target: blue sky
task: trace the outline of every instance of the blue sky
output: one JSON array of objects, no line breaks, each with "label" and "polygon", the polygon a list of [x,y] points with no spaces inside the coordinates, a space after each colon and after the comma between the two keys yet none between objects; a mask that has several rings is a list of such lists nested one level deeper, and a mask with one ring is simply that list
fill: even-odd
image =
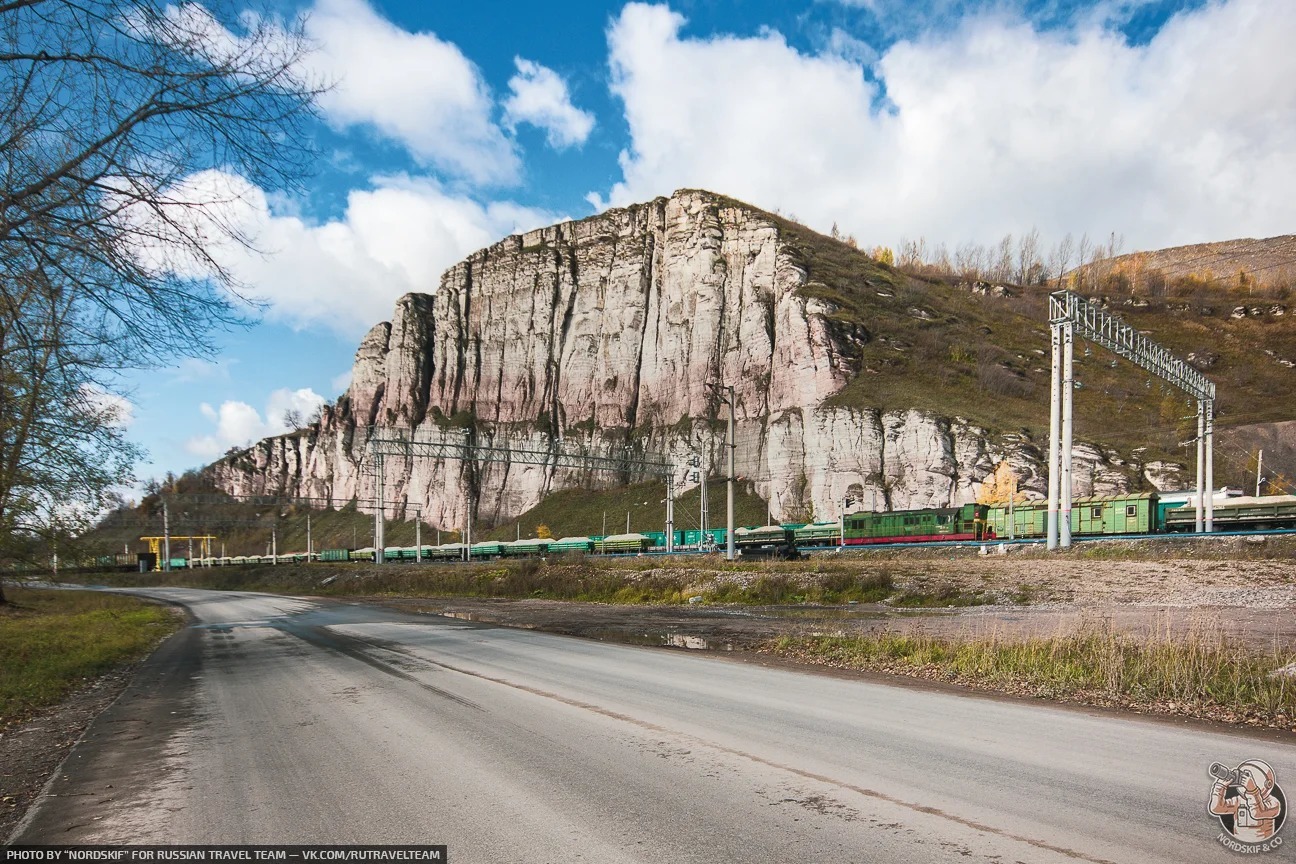
[{"label": "blue sky", "polygon": [[[407,290],[434,291],[445,267],[507,234],[700,185],[791,215],[825,232],[835,223],[867,246],[918,238],[950,248],[1037,229],[1047,245],[1067,234],[1123,235],[1126,250],[1292,232],[1296,181],[1296,4],[1286,0],[996,0],[802,0],[678,0],[669,4],[314,0],[304,5],[278,1],[280,15],[308,14],[317,50],[311,70],[336,84],[321,103],[318,170],[301,193],[263,190],[217,170],[191,179],[194,190],[235,188],[243,202],[236,215],[271,256],[231,253],[225,262],[265,304],[260,324],[222,337],[217,358],[129,376],[135,407],[129,433],[152,454],[138,469],[141,478],[203,465],[227,449],[282,430],[281,415],[342,394],[358,340]],[[237,31],[238,0],[212,10]]]}]

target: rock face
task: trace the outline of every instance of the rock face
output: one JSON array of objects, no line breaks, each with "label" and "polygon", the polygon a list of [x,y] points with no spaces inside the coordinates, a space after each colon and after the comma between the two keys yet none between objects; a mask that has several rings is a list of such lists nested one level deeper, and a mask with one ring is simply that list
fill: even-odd
[{"label": "rock face", "polygon": [[[512,237],[471,256],[445,273],[435,294],[409,294],[399,300],[391,322],[375,325],[359,344],[349,390],[312,428],[267,440],[211,466],[217,484],[229,492],[315,496],[340,504],[376,495],[376,472],[365,455],[370,425],[406,426],[425,433],[458,426],[548,450],[556,437],[615,458],[626,446],[668,455],[682,466],[696,453],[723,475],[723,433],[711,420],[726,410],[708,382],[734,385],[737,471],[781,518],[835,518],[848,494],[868,509],[938,506],[974,500],[980,482],[1002,458],[1013,462],[1023,489],[1044,493],[1039,449],[1021,435],[995,438],[961,420],[911,411],[881,413],[824,405],[853,375],[848,347],[829,325],[830,306],[801,295],[808,269],[769,217],[703,191],[680,191],[673,196]],[[542,465],[385,458],[383,494],[395,512],[453,529],[472,519],[490,524],[518,515],[554,490],[578,484],[614,484],[628,479]],[[1120,491],[1132,473],[1113,454],[1076,447],[1076,493]]]}]

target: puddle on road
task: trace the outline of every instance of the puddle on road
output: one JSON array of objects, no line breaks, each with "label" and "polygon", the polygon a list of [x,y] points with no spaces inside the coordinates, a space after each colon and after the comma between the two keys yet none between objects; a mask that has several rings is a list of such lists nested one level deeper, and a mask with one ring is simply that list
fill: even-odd
[{"label": "puddle on road", "polygon": [[654,647],[667,647],[706,651],[732,651],[736,649],[732,642],[706,638],[701,636],[685,634],[663,630],[645,630],[626,631],[614,629],[592,629],[581,632],[583,637],[616,643]]}]

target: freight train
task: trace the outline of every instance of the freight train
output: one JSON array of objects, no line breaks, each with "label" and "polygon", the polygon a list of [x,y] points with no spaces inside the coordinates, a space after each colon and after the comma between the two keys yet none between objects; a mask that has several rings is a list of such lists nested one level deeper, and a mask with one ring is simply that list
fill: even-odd
[{"label": "freight train", "polygon": [[[848,514],[842,521],[745,527],[735,529],[735,550],[744,557],[796,557],[804,550],[922,542],[978,543],[1011,539],[1031,540],[1045,537],[1048,505],[1040,500],[1012,505],[965,504],[959,507]],[[573,554],[632,555],[666,551],[667,545],[664,531],[589,537],[576,536],[505,541],[483,541],[469,545],[454,543],[421,547],[389,547],[384,550],[384,562],[487,560]],[[1155,492],[1075,498],[1071,511],[1071,534],[1077,537],[1144,535],[1194,532],[1196,511],[1192,504],[1162,503]],[[1269,496],[1260,498],[1243,497],[1217,500],[1212,511],[1215,531],[1296,529],[1296,496]],[[679,551],[713,551],[726,546],[726,530],[720,528],[707,530],[676,530],[673,545]],[[277,563],[316,561],[374,561],[374,547],[358,549],[326,549],[312,554],[296,553],[277,556]],[[191,566],[214,566],[276,563],[274,556],[237,556],[194,560]],[[182,558],[171,561],[173,570],[187,564]]]}]

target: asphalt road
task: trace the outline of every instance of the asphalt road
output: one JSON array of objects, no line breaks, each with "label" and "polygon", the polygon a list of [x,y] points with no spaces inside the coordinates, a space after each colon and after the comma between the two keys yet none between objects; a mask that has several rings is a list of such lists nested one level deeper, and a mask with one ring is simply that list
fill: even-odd
[{"label": "asphalt road", "polygon": [[445,843],[454,862],[1077,862],[1184,862],[1233,860],[1216,841],[1220,822],[1206,813],[1209,763],[1265,758],[1296,793],[1296,745],[1145,720],[809,674],[681,651],[622,646],[368,607],[250,594],[173,589],[144,592],[187,606],[196,620],[156,653],[121,700],[95,722],[13,840],[42,843]]}]

